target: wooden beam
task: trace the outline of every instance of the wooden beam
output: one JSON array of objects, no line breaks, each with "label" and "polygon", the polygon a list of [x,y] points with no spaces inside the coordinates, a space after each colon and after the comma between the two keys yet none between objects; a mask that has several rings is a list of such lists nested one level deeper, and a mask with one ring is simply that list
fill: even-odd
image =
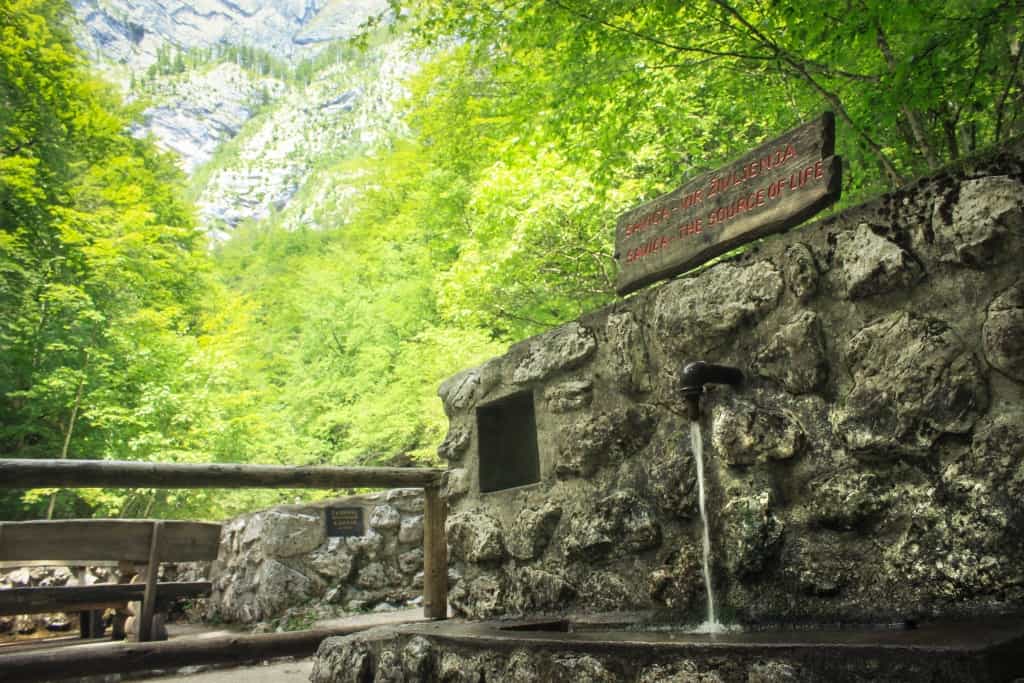
[{"label": "wooden beam", "polygon": [[425,489],[424,514],[424,617],[431,619],[447,619],[448,576],[447,545],[445,528],[446,514],[446,500],[442,497],[439,487],[428,487]]},{"label": "wooden beam", "polygon": [[[22,562],[45,561],[67,564],[89,564],[113,561],[147,562],[149,558],[153,520],[101,519],[63,519],[19,522],[0,522],[0,563],[7,564]],[[221,525],[216,523],[173,521],[165,521],[161,536],[160,556],[167,562],[203,561],[216,559],[220,540]]]},{"label": "wooden beam", "polygon": [[[0,589],[0,615],[10,615],[64,611],[77,611],[103,608],[143,599],[145,584],[97,584],[89,586],[39,587]],[[159,584],[158,601],[205,596],[212,592],[212,583],[205,581],[192,582],[168,582]]]},{"label": "wooden beam", "polygon": [[6,683],[23,683],[97,675],[159,669],[172,669],[201,664],[238,664],[284,657],[305,657],[313,654],[323,639],[332,636],[350,634],[365,630],[367,626],[282,633],[247,635],[140,643],[124,643],[68,647],[0,656],[0,678]]},{"label": "wooden beam", "polygon": [[176,488],[312,488],[325,489],[359,487],[375,488],[422,487],[437,485],[444,470],[433,468],[357,467],[314,466],[302,467],[263,465],[153,463],[129,461],[0,459],[0,488]]}]

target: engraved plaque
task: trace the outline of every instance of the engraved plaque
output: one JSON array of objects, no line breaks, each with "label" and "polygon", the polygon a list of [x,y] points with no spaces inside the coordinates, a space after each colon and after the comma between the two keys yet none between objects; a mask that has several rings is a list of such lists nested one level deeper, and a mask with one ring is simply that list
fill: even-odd
[{"label": "engraved plaque", "polygon": [[344,537],[361,536],[365,534],[364,511],[362,507],[329,507],[325,509],[326,533],[327,537]]}]

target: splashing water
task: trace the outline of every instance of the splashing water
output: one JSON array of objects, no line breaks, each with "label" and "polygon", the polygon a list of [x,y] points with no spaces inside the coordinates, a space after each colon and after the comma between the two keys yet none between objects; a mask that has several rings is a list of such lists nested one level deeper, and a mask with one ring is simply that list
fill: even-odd
[{"label": "splashing water", "polygon": [[692,448],[696,462],[697,471],[699,508],[703,527],[702,544],[702,567],[707,596],[707,621],[696,629],[696,633],[719,633],[725,630],[723,625],[718,622],[716,617],[710,567],[710,557],[711,551],[708,519],[706,512],[702,436],[699,421],[691,421],[691,440]]}]

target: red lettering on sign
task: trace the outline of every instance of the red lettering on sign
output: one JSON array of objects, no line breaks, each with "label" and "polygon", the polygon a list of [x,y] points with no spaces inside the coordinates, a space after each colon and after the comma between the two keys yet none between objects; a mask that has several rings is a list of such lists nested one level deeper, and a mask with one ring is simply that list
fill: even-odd
[{"label": "red lettering on sign", "polygon": [[702,218],[698,217],[688,223],[679,227],[679,236],[684,237],[702,232]]},{"label": "red lettering on sign", "polygon": [[785,148],[780,148],[759,159],[747,163],[737,169],[732,169],[728,173],[712,178],[708,187],[707,198],[725,191],[734,186],[745,183],[752,179],[757,177],[765,171],[781,166],[796,157],[796,151],[792,144],[788,144]]},{"label": "red lettering on sign", "polygon": [[678,208],[684,209],[688,209],[698,205],[703,202],[704,194],[703,189],[697,189],[687,195],[678,202]]}]

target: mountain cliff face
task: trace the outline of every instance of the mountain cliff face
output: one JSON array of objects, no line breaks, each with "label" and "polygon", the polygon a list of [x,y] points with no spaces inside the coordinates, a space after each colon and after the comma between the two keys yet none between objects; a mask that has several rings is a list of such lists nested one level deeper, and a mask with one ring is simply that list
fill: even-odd
[{"label": "mountain cliff face", "polygon": [[80,41],[94,58],[144,68],[156,61],[158,50],[167,44],[179,49],[206,48],[218,44],[228,44],[257,46],[278,57],[293,60],[307,56],[329,42],[350,37],[367,18],[388,8],[384,0],[75,0],[73,5],[84,29]]},{"label": "mountain cliff face", "polygon": [[[356,190],[335,177],[328,183],[316,170],[328,160],[364,153],[401,125],[393,104],[403,93],[400,81],[415,71],[418,62],[400,38],[380,38],[365,52],[342,45],[366,19],[387,9],[385,0],[193,0],[80,0],[75,3],[79,41],[97,65],[123,86],[127,99],[145,105],[142,118],[133,131],[138,136],[152,135],[161,147],[178,154],[181,166],[191,177],[202,224],[214,239],[225,239],[241,221],[266,219],[288,209],[286,227],[315,224],[325,202],[337,208]],[[315,186],[301,196],[312,206],[289,206],[311,177]]]}]

